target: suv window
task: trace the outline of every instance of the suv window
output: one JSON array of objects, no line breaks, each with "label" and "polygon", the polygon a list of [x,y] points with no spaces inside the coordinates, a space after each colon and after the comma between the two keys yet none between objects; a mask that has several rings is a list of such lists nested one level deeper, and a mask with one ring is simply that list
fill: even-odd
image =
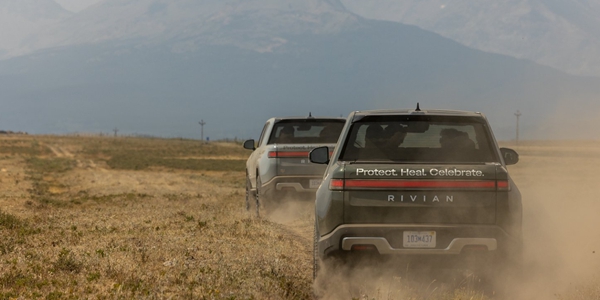
[{"label": "suv window", "polygon": [[340,157],[341,161],[368,161],[419,162],[467,162],[478,163],[499,161],[494,151],[485,120],[481,118],[466,117],[428,116],[387,116],[365,118],[356,122],[352,125]]},{"label": "suv window", "polygon": [[344,121],[332,120],[284,120],[275,124],[271,133],[268,144],[280,143],[285,144],[300,144],[323,143],[336,143],[344,125]]},{"label": "suv window", "polygon": [[262,131],[258,142],[258,146],[262,146],[263,142],[263,141],[265,138],[265,134],[270,124],[270,122],[267,122],[264,126]]}]

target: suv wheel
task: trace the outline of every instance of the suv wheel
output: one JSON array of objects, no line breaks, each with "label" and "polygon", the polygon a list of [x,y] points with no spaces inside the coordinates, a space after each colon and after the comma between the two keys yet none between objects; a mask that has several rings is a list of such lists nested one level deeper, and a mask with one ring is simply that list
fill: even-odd
[{"label": "suv wheel", "polygon": [[318,235],[319,237],[316,220],[315,223],[314,229],[313,258],[313,281],[315,281],[317,277],[319,269],[320,269],[320,259],[318,251]]},{"label": "suv wheel", "polygon": [[262,183],[259,177],[257,175],[256,184],[256,190],[255,194],[256,204],[256,211],[257,217],[261,217],[260,216],[261,211],[263,215],[266,216],[269,214],[274,207],[273,201],[271,196],[263,191],[261,191]]},{"label": "suv wheel", "polygon": [[251,182],[247,174],[246,179],[246,189],[245,206],[247,211],[250,211],[252,204],[252,203],[255,198],[255,196],[252,191]]},{"label": "suv wheel", "polygon": [[[260,199],[261,197],[260,198],[261,191],[260,193],[261,181],[257,174],[256,183],[255,201],[256,211],[256,216],[259,217],[260,217],[261,204],[263,206],[265,204],[260,202],[262,201],[264,202],[265,201]],[[263,208],[262,206],[263,212],[264,210],[264,206]]]}]

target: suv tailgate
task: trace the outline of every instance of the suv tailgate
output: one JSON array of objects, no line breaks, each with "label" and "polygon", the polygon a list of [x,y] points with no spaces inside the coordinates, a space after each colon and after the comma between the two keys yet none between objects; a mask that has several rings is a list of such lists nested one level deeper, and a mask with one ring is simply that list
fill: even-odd
[{"label": "suv tailgate", "polygon": [[344,179],[338,179],[344,190],[344,223],[423,224],[494,224],[496,220],[496,196],[498,188],[502,189],[507,183],[505,178],[499,181],[496,174],[497,164],[459,165],[423,165],[413,164],[407,165],[351,164],[346,166]]}]

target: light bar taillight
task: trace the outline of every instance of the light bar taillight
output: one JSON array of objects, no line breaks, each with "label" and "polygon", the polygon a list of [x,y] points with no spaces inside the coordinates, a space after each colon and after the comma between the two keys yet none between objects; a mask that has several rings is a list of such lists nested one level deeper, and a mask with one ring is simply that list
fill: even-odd
[{"label": "light bar taillight", "polygon": [[376,179],[372,180],[368,179],[332,179],[330,182],[330,190],[360,190],[365,189],[369,190],[374,189],[397,189],[401,188],[408,189],[419,189],[423,188],[440,189],[468,189],[491,190],[507,191],[510,189],[508,181],[482,180],[477,181],[473,180],[415,180],[393,179]]},{"label": "light bar taillight", "polygon": [[[271,158],[307,158],[309,155],[309,151],[269,151],[268,153],[268,157]],[[329,154],[331,158],[333,152],[328,153]]]},{"label": "light bar taillight", "polygon": [[497,183],[497,189],[500,191],[509,191],[510,189],[510,185],[508,181],[506,180],[498,180]]},{"label": "light bar taillight", "polygon": [[331,179],[330,182],[330,187],[329,185],[330,190],[343,190],[344,188],[344,181],[346,180],[340,179]]},{"label": "light bar taillight", "polygon": [[310,152],[306,151],[269,151],[268,153],[268,157],[271,158],[307,158]]}]

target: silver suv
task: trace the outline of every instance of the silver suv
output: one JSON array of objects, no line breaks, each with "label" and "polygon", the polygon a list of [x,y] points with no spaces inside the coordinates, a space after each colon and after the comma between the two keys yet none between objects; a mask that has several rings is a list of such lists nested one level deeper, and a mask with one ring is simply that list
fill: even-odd
[{"label": "silver suv", "polygon": [[261,210],[273,208],[286,197],[300,198],[313,200],[316,190],[321,183],[325,166],[311,164],[308,158],[309,151],[317,147],[322,147],[333,150],[345,122],[345,118],[313,117],[309,115],[309,117],[270,118],[265,124],[257,144],[252,140],[245,141],[243,147],[253,151],[246,163],[246,207],[249,211],[251,207],[255,203],[257,215]]},{"label": "silver suv", "polygon": [[521,195],[505,166],[518,162],[518,155],[513,149],[499,148],[484,114],[475,112],[438,110],[419,110],[360,111],[351,113],[341,134],[337,148],[332,154],[324,147],[311,150],[310,161],[319,164],[328,164],[323,183],[316,193],[314,247],[315,276],[320,263],[330,257],[348,258],[361,253],[373,253],[377,256],[397,257],[411,261],[423,258],[430,263],[435,260],[456,262],[469,257],[481,257],[497,267],[520,261],[522,243],[521,222],[522,214]]}]

